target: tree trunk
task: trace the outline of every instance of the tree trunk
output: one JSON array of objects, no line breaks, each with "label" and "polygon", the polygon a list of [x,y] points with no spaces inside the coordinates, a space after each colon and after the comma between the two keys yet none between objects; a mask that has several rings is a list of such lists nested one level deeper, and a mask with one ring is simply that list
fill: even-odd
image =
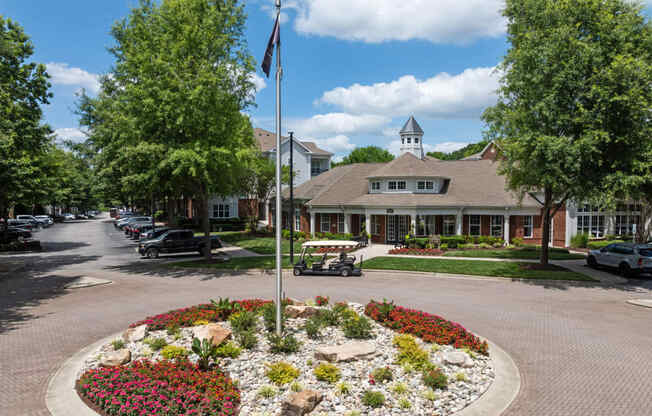
[{"label": "tree trunk", "polygon": [[211,240],[210,231],[209,208],[209,197],[207,192],[203,192],[202,197],[202,219],[205,242],[204,257],[207,262],[211,259]]},{"label": "tree trunk", "polygon": [[542,237],[541,252],[540,263],[543,265],[549,265],[549,253],[550,233],[550,229],[551,215],[550,217],[552,202],[552,192],[548,189],[544,190],[545,195],[543,211],[543,224]]}]

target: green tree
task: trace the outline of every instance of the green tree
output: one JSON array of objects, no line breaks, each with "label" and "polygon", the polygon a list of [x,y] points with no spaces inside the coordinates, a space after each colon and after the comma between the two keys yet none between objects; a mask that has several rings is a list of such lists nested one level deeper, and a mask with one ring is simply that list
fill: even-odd
[{"label": "green tree", "polygon": [[504,158],[500,171],[506,175],[508,187],[522,195],[530,193],[542,201],[543,226],[541,262],[547,265],[550,219],[569,198],[580,201],[596,197],[606,182],[618,181],[618,176],[631,172],[639,163],[650,137],[650,94],[652,82],[650,67],[651,40],[649,23],[642,14],[640,5],[624,0],[507,0],[504,14],[508,19],[507,36],[511,46],[499,68],[502,74],[498,104],[486,110],[484,117],[489,127],[488,138],[499,138]]},{"label": "green tree", "polygon": [[333,166],[338,166],[356,163],[385,163],[393,160],[394,156],[386,150],[376,146],[367,146],[354,149],[348,156],[344,157],[342,161],[338,163],[333,163]]},{"label": "green tree", "polygon": [[102,154],[97,162],[102,178],[120,182],[120,189],[113,188],[111,194],[140,192],[148,196],[157,192],[198,198],[201,202],[203,223],[206,239],[206,256],[210,257],[210,235],[208,201],[212,195],[231,196],[239,186],[238,180],[246,160],[254,150],[253,132],[248,117],[240,112],[252,103],[254,89],[251,76],[254,67],[244,39],[245,7],[237,0],[141,0],[128,17],[112,26],[112,34],[117,44],[110,50],[116,59],[113,72],[102,80],[102,90],[96,100],[81,102],[82,122],[91,126],[91,141]]},{"label": "green tree", "polygon": [[490,142],[487,140],[483,140],[476,143],[472,143],[467,145],[462,148],[455,151],[449,153],[439,152],[438,151],[428,152],[427,155],[441,160],[459,160],[469,156],[473,155],[482,151],[486,146]]},{"label": "green tree", "polygon": [[0,15],[0,217],[6,220],[10,207],[17,203],[30,202],[26,190],[34,189],[38,184],[36,160],[46,151],[49,142],[50,128],[41,123],[42,114],[41,105],[47,104],[51,95],[48,91],[50,86],[44,65],[28,61],[34,52],[34,46],[19,24]]}]

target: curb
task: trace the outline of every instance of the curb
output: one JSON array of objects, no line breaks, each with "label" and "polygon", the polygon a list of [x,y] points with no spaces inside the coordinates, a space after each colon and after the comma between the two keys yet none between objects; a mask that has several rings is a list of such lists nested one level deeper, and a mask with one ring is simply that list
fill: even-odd
[{"label": "curb", "polygon": [[[100,415],[90,408],[81,400],[74,387],[77,380],[77,376],[87,358],[98,348],[121,336],[122,331],[102,339],[84,348],[65,361],[49,380],[45,400],[47,408],[52,416],[97,416]],[[520,390],[521,380],[519,370],[512,358],[501,348],[494,343],[488,340],[495,373],[494,380],[482,396],[465,408],[453,414],[455,416],[499,416],[507,409],[517,396]]]},{"label": "curb", "polygon": [[647,308],[652,308],[652,299],[631,299],[626,301],[626,303],[633,305],[642,307]]}]

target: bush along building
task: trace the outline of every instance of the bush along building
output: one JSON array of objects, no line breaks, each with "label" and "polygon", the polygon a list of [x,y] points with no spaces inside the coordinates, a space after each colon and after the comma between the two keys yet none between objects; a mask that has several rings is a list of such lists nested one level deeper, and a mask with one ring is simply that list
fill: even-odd
[{"label": "bush along building", "polygon": [[[439,160],[424,154],[423,143],[424,132],[415,119],[411,116],[400,131],[401,155],[391,162],[380,164],[353,164],[336,167],[310,179],[295,187],[295,229],[314,235],[321,233],[350,233],[356,236],[365,231],[374,243],[392,243],[404,239],[407,234],[419,236],[441,235],[445,236],[466,235],[488,240],[510,242],[517,238],[527,244],[540,244],[543,226],[542,221],[541,204],[534,195],[527,195],[521,200],[513,193],[507,190],[505,178],[498,174],[498,146],[491,142],[480,152],[462,160],[452,161]],[[594,238],[601,238],[608,234],[630,234],[640,215],[636,204],[622,204],[616,213],[607,214],[585,204],[570,204],[556,212],[551,225],[551,245],[559,247],[568,246],[574,234],[586,232]],[[284,204],[283,227],[289,227],[289,204]]]}]

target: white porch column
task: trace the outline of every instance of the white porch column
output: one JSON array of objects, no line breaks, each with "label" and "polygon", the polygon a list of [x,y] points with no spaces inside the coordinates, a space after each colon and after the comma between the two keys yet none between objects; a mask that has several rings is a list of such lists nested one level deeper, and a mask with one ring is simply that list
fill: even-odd
[{"label": "white porch column", "polygon": [[351,214],[345,213],[344,216],[344,233],[346,234],[351,233]]},{"label": "white porch column", "polygon": [[510,243],[510,215],[507,213],[505,213],[504,218],[504,237],[505,245],[509,245]]},{"label": "white porch column", "polygon": [[369,241],[368,242],[370,246],[371,244],[371,215],[367,213],[366,215],[365,213],[365,226],[366,232],[369,237]]},{"label": "white porch column", "polygon": [[314,212],[310,212],[310,234],[313,238],[315,235],[315,226],[316,228],[315,219],[315,214]]},{"label": "white porch column", "polygon": [[456,220],[456,235],[462,235],[463,229],[463,209],[459,209],[457,213]]},{"label": "white porch column", "polygon": [[416,235],[417,234],[416,223],[416,214],[410,214],[411,224],[412,235]]}]

